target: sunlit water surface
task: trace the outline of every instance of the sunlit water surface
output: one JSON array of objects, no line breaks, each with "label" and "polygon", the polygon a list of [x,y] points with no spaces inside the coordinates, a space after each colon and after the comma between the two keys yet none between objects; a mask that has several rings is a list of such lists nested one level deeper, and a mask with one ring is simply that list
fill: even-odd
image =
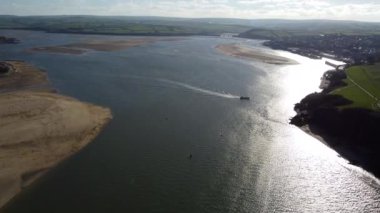
[{"label": "sunlit water surface", "polygon": [[[15,36],[23,41],[18,45],[4,45],[0,47],[0,59],[16,59],[28,61],[46,70],[54,86],[62,93],[82,100],[109,107],[113,110],[114,119],[97,139],[79,154],[59,166],[19,196],[5,209],[9,212],[380,212],[380,188],[377,180],[360,169],[349,165],[333,151],[311,136],[288,124],[288,119],[294,115],[293,105],[306,95],[318,90],[321,74],[330,68],[321,60],[313,60],[279,50],[274,53],[297,60],[299,65],[281,66],[232,58],[218,53],[214,48],[217,44],[238,42],[268,51],[259,41],[205,37],[191,37],[169,42],[159,42],[116,52],[91,52],[81,56],[27,52],[27,48],[70,43],[92,39],[131,39],[131,37],[51,34],[26,31],[0,31],[2,35]],[[239,101],[239,95],[251,96],[251,101]],[[187,157],[190,153],[194,156],[190,161]]]}]

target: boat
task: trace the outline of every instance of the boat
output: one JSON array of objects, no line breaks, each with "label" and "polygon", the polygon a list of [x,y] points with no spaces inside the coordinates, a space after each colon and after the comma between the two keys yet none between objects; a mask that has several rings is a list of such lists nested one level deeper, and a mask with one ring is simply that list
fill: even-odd
[{"label": "boat", "polygon": [[240,99],[241,100],[250,100],[250,97],[245,96],[241,96]]}]

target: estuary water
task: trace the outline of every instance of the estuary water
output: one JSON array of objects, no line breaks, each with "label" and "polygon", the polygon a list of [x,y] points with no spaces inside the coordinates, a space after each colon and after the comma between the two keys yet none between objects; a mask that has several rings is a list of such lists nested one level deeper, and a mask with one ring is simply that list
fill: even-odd
[{"label": "estuary water", "polygon": [[[324,144],[295,127],[288,124],[288,119],[294,115],[293,105],[309,93],[317,91],[323,72],[329,69],[322,60],[314,60],[282,51],[274,51],[274,53],[298,61],[298,65],[273,65],[251,60],[243,60],[220,54],[214,47],[219,44],[240,43],[267,51],[273,51],[262,46],[260,41],[240,39],[225,39],[214,37],[187,37],[169,41],[160,41],[120,51],[108,52],[94,51],[81,55],[58,54],[26,51],[30,48],[65,44],[96,39],[123,40],[132,39],[137,37],[55,34],[27,31],[0,30],[0,35],[15,37],[21,40],[21,44],[0,46],[0,60],[9,59],[24,60],[46,70],[53,85],[61,93],[85,101],[111,108],[114,118],[96,140],[78,154],[61,164],[11,202],[6,208],[6,212],[322,212],[380,212],[380,190],[379,181],[360,169],[350,165]],[[251,101],[240,101],[238,96],[251,96]],[[192,159],[187,158],[192,153]]]}]

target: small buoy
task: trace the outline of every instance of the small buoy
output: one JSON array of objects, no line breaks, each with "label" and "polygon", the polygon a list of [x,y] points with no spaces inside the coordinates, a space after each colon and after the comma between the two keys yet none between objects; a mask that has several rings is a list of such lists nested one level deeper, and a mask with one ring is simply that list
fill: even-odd
[{"label": "small buoy", "polygon": [[190,159],[192,159],[192,154],[191,154],[187,157]]}]

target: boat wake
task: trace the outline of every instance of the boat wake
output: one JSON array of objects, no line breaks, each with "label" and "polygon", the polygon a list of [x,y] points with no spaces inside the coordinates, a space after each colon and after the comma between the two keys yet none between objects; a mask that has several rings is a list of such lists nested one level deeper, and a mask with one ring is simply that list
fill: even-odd
[{"label": "boat wake", "polygon": [[[209,90],[187,84],[181,82],[169,80],[164,78],[151,78],[133,75],[123,75],[117,77],[122,77],[132,79],[147,81],[156,81],[164,83],[167,85],[169,84],[171,86],[178,87],[186,89],[202,94],[214,96],[231,99],[239,99],[248,100],[251,98],[243,96],[243,98],[239,96],[230,94],[229,93],[219,92]],[[161,85],[161,87],[166,87],[168,86]],[[160,87],[159,84],[155,86]],[[148,86],[152,86],[154,85],[150,85]],[[138,84],[141,85],[141,83]]]},{"label": "boat wake", "polygon": [[201,93],[204,94],[209,95],[226,98],[233,99],[238,99],[241,97],[239,96],[238,96],[226,93],[217,92],[200,88],[183,83],[166,79],[157,79],[158,81],[170,84],[176,86],[191,90],[195,92]]}]

